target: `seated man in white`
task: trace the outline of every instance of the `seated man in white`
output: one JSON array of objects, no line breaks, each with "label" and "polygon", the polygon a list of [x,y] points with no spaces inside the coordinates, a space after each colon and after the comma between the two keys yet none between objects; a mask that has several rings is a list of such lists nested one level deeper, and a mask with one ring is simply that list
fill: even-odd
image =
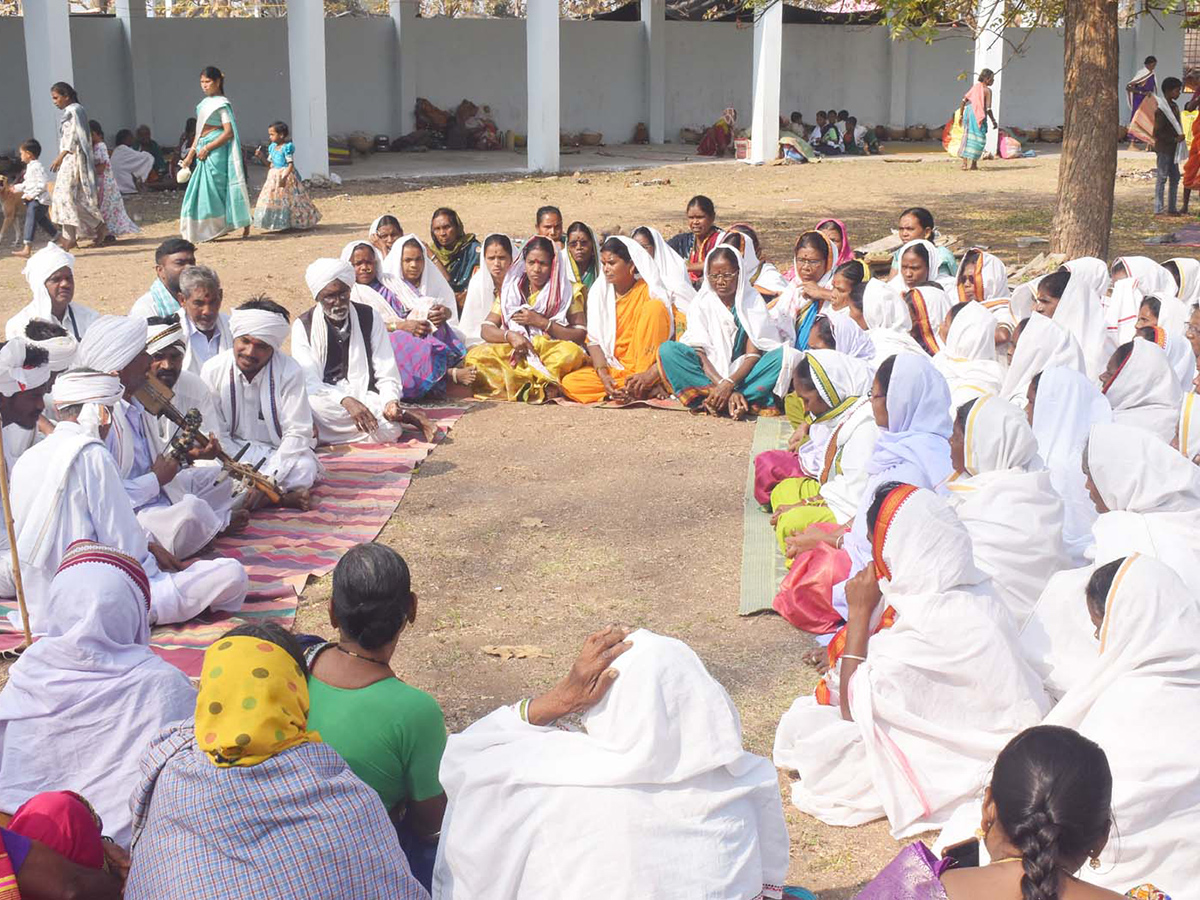
[{"label": "seated man in white", "polygon": [[306,375],[308,393],[321,445],[363,441],[386,443],[398,440],[405,420],[420,424],[418,417],[401,409],[402,384],[385,327],[378,312],[366,305],[350,301],[355,276],[353,266],[339,259],[325,258],[313,262],[306,271],[306,282],[316,304],[295,320],[292,327],[292,355]]},{"label": "seated man in white", "polygon": [[180,308],[178,297],[180,290],[179,278],[183,270],[196,264],[195,245],[183,238],[175,237],[163,241],[155,251],[155,278],[147,292],[137,299],[131,307],[129,315],[138,317],[165,316],[177,312]]},{"label": "seated man in white", "polygon": [[55,244],[51,243],[31,256],[22,271],[32,292],[32,300],[6,322],[5,335],[7,339],[20,336],[31,319],[45,319],[63,326],[72,337],[79,341],[98,315],[95,311],[74,301],[75,286],[74,275],[75,257]]},{"label": "seated man in white", "polygon": [[[32,436],[36,434],[36,426],[44,405],[44,398],[51,373],[48,353],[43,349],[28,345],[18,337],[0,346],[0,419],[3,423],[3,452],[5,476],[10,478],[15,464],[20,455],[32,445]],[[15,589],[11,575],[11,559],[7,530],[0,528],[0,597],[15,597]]]},{"label": "seated man in white", "polygon": [[12,473],[12,502],[19,554],[33,630],[43,630],[39,616],[51,579],[71,543],[85,538],[115,548],[141,562],[151,582],[150,622],[160,624],[183,622],[208,609],[234,612],[242,607],[247,588],[247,576],[241,563],[234,559],[195,560],[175,571],[164,571],[157,559],[173,564],[165,549],[147,541],[146,533],[137,518],[115,462],[102,439],[112,426],[112,411],[125,393],[118,376],[75,368],[58,377],[51,395],[60,419],[53,433],[23,454]]},{"label": "seated man in white", "polygon": [[264,296],[242,304],[229,317],[234,346],[207,362],[200,376],[214,397],[217,414],[217,436],[224,450],[249,465],[259,465],[259,470],[274,479],[284,494],[280,505],[305,510],[311,508],[311,488],[323,472],[314,452],[313,420],[302,370],[292,358],[279,350],[290,328],[287,310]]},{"label": "seated man in white", "polygon": [[[194,408],[200,413],[203,423],[203,433],[215,436],[218,429],[218,418],[213,395],[198,375],[184,369],[185,346],[180,314],[147,318],[146,337],[146,351],[150,357],[150,374],[173,392],[172,404],[183,414]],[[147,413],[148,437],[158,453],[164,452],[178,427],[166,417],[155,417]]]},{"label": "seated man in white", "polygon": [[[79,343],[58,323],[40,319],[31,319],[26,323],[23,338],[26,345],[43,349],[47,352],[50,373],[45,390],[48,395],[58,374],[72,367]],[[22,448],[26,449],[52,431],[56,420],[52,404],[46,404],[34,429],[22,436]]]},{"label": "seated man in white", "polygon": [[232,348],[233,342],[228,315],[221,312],[223,292],[217,273],[208,266],[189,266],[180,274],[178,296],[181,307],[181,321],[185,346],[184,369],[198,375],[205,364],[219,354]]},{"label": "seated man in white", "polygon": [[[234,502],[230,480],[219,481],[214,471],[180,467],[180,463],[150,438],[151,425],[157,425],[134,394],[144,383],[152,361],[147,349],[147,325],[140,318],[117,316],[101,316],[81,343],[76,362],[82,367],[119,376],[125,395],[112,409],[112,425],[104,440],[114,458],[139,521],[155,542],[176,560],[186,559],[204,550],[229,524]],[[212,438],[195,451],[195,458],[212,457],[216,448]],[[176,562],[158,555],[160,565],[171,567]],[[174,336],[179,337],[179,326],[176,320]]]}]

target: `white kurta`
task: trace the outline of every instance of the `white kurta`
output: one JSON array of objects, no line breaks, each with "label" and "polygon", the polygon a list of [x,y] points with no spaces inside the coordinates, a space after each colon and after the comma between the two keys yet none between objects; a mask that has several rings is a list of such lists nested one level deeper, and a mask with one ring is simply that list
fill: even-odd
[{"label": "white kurta", "polygon": [[[402,386],[386,327],[378,311],[370,308],[372,324],[369,348],[361,330],[357,305],[352,305],[348,318],[350,330],[347,348],[347,377],[332,385],[324,381],[326,355],[319,340],[311,338],[299,316],[292,325],[292,357],[304,372],[309,400],[318,429],[318,440],[322,445],[363,441],[390,443],[401,438],[402,424],[384,419],[383,411],[388,404],[401,401]],[[341,401],[348,397],[357,400],[369,409],[378,422],[377,430],[369,433],[360,431]],[[330,327],[318,303],[312,315],[312,330]],[[373,370],[376,390],[368,390],[369,376]],[[370,370],[367,364],[368,353],[370,357]]]},{"label": "white kurta", "polygon": [[235,611],[242,607],[248,584],[244,567],[234,559],[200,560],[178,573],[162,573],[147,546],[146,532],[139,523],[113,457],[98,438],[93,438],[72,456],[66,448],[84,439],[87,430],[75,422],[63,421],[57,425],[54,433],[23,454],[14,470],[12,500],[31,624],[35,632],[44,631],[43,611],[52,577],[71,542],[81,539],[94,540],[140,560],[151,581],[151,622],[164,624],[187,621],[207,609]]},{"label": "white kurta", "polygon": [[229,316],[223,313],[219,314],[216,331],[211,339],[198,330],[185,311],[181,311],[180,317],[186,349],[183,365],[184,371],[199,375],[207,362],[221,353],[232,349],[233,340],[229,324]]},{"label": "white kurta", "polygon": [[215,398],[219,439],[225,451],[235,456],[244,448],[240,461],[252,465],[261,463],[260,472],[273,477],[283,491],[310,489],[321,475],[321,466],[314,453],[313,418],[307,394],[304,372],[295,361],[281,351],[276,351],[268,364],[249,382],[236,364],[232,350],[228,350],[206,363],[200,376]]}]

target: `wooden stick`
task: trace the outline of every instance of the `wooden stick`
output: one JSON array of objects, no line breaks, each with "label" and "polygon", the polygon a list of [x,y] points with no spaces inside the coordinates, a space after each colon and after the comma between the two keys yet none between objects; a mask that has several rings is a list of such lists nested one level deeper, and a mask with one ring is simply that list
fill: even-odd
[{"label": "wooden stick", "polygon": [[25,649],[31,646],[33,641],[30,629],[28,613],[23,589],[13,515],[11,507],[9,481],[2,434],[4,422],[0,419],[0,501],[2,501],[6,529],[10,546],[12,573],[24,635],[24,644],[20,649]]}]

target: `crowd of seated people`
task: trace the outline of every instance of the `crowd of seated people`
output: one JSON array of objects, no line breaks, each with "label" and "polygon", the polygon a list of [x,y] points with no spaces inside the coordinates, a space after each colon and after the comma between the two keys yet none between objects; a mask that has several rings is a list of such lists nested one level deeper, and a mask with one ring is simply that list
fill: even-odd
[{"label": "crowd of seated people", "polygon": [[[1081,258],[1011,289],[1003,262],[979,246],[955,257],[924,207],[904,209],[896,224],[902,244],[885,272],[856,257],[843,222],[826,218],[798,231],[790,260],[773,265],[753,224],[720,225],[713,200],[697,195],[686,204],[687,229],[669,240],[648,224],[608,236],[545,205],[532,216],[530,236],[469,232],[454,209],[436,210],[425,241],[385,214],[361,238],[314,260],[303,273],[311,305],[297,316],[265,295],[227,301],[219,274],[182,238],[158,246],[151,283],[125,316],[101,315],[75,299],[75,257],[54,244],[32,254],[25,268],[31,299],[7,322],[0,352],[0,408],[16,545],[0,557],[0,596],[14,596],[18,567],[36,640],[13,665],[0,696],[0,812],[11,815],[0,850],[0,888],[39,897],[185,898],[220,885],[229,895],[480,898],[607,897],[748,900],[783,897],[791,853],[776,766],[789,773],[793,806],[833,826],[885,819],[897,839],[940,831],[934,846],[910,844],[863,891],[867,898],[1065,898],[1182,896],[1199,877],[1200,774],[1187,749],[1199,671],[1200,599],[1188,585],[1200,562],[1200,424],[1195,424],[1200,268],[1194,259]],[[716,417],[786,416],[793,428],[786,447],[756,456],[754,489],[788,566],[774,608],[817,643],[818,686],[781,715],[771,761],[745,751],[736,706],[693,651],[671,637],[613,626],[591,635],[563,681],[449,735],[438,699],[403,680],[403,642],[419,611],[416,577],[396,550],[371,542],[348,551],[334,570],[328,640],[264,625],[238,625],[208,648],[197,687],[149,647],[149,628],[242,609],[249,581],[241,562],[205,553],[215,537],[244,530],[270,504],[306,512],[319,502],[323,448],[351,442],[436,441],[437,426],[415,403],[457,396],[531,403],[673,402]],[[154,400],[166,392],[203,422],[184,449]],[[231,455],[257,471],[249,482],[212,477]]]}]

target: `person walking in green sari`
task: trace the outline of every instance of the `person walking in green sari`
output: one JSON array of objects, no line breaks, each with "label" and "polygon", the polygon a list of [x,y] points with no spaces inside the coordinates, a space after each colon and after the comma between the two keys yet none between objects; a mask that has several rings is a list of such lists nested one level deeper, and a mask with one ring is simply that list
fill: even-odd
[{"label": "person walking in green sari", "polygon": [[197,244],[214,239],[240,227],[244,237],[248,235],[252,217],[240,142],[230,102],[224,95],[224,75],[218,68],[209,65],[200,74],[200,84],[205,96],[196,109],[197,131],[192,145],[181,165],[190,171],[180,216],[180,233],[183,238]]}]

